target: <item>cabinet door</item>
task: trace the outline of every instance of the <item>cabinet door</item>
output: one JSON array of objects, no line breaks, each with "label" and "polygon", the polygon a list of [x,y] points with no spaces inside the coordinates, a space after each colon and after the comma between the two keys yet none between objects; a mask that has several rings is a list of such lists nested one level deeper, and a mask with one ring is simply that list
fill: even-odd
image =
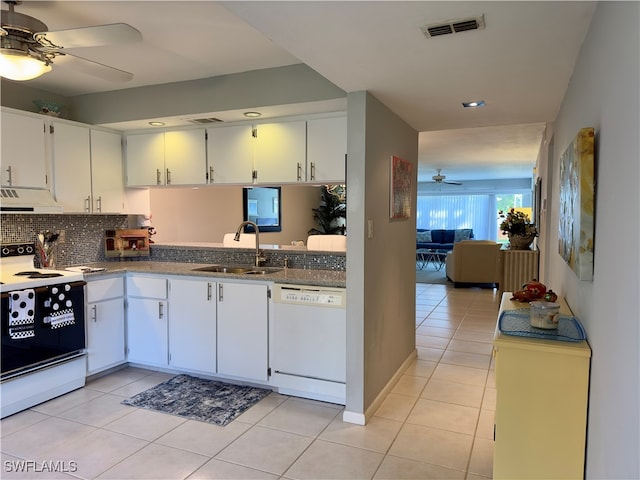
[{"label": "cabinet door", "polygon": [[174,185],[206,184],[206,142],[204,129],[197,130],[191,130],[171,132],[165,132],[165,137],[164,141],[165,149],[165,185]]},{"label": "cabinet door", "polygon": [[169,364],[175,368],[198,371],[212,374],[216,373],[216,319],[215,282],[199,280],[170,279],[169,289]]},{"label": "cabinet door", "polygon": [[126,138],[126,186],[140,186],[163,185],[165,182],[164,171],[164,133],[150,133],[152,134],[131,135]]},{"label": "cabinet door", "polygon": [[253,160],[253,146],[252,127],[248,124],[239,126],[208,128],[207,133],[207,152],[209,165],[208,178],[209,183],[223,184],[227,183],[250,184],[252,180]]},{"label": "cabinet door", "polygon": [[346,117],[333,117],[307,120],[307,181],[312,182],[339,183],[344,182],[346,177],[346,167],[345,158],[347,151],[347,122]]},{"label": "cabinet door", "polygon": [[91,156],[89,128],[60,122],[53,122],[54,129],[52,137],[53,159],[54,192],[56,200],[62,205],[65,212],[91,212]]},{"label": "cabinet door", "polygon": [[267,285],[255,284],[218,283],[218,374],[248,379],[264,381],[268,380],[267,370],[268,366],[268,314]]},{"label": "cabinet door", "polygon": [[256,138],[254,144],[254,168],[257,172],[257,183],[266,183],[300,182],[305,180],[306,151],[306,122],[301,121],[283,123],[261,124],[256,126]]},{"label": "cabinet door", "polygon": [[125,362],[125,333],[124,310],[124,299],[121,297],[105,301],[87,304],[87,373],[92,374]]},{"label": "cabinet door", "polygon": [[162,300],[143,298],[128,298],[127,321],[128,361],[148,365],[159,365],[166,366],[168,362],[167,302]]},{"label": "cabinet door", "polygon": [[46,140],[45,123],[42,118],[33,117],[2,111],[1,132],[1,149],[2,169],[1,182],[2,186],[41,188],[47,188],[45,145]]},{"label": "cabinet door", "polygon": [[124,185],[121,134],[95,130],[90,131],[91,144],[92,201],[92,211],[96,213],[122,213],[124,209]]}]

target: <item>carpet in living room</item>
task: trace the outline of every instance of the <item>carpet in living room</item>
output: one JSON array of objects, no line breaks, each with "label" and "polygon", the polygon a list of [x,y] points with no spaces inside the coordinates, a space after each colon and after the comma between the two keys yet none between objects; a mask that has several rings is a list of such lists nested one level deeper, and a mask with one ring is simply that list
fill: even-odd
[{"label": "carpet in living room", "polygon": [[448,282],[446,278],[445,268],[444,267],[439,270],[437,270],[430,262],[421,269],[416,266],[416,283],[439,284],[451,284],[451,282]]}]

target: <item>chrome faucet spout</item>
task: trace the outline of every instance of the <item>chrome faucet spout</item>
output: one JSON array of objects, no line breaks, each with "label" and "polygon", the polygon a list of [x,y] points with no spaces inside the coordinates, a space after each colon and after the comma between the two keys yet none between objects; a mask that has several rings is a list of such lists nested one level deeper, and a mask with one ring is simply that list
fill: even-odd
[{"label": "chrome faucet spout", "polygon": [[240,236],[244,226],[249,225],[253,227],[255,234],[255,242],[256,246],[255,259],[254,265],[258,268],[265,259],[261,256],[259,248],[260,243],[259,242],[259,229],[256,223],[249,221],[243,221],[238,227],[236,233],[234,237],[234,241],[240,241]]}]

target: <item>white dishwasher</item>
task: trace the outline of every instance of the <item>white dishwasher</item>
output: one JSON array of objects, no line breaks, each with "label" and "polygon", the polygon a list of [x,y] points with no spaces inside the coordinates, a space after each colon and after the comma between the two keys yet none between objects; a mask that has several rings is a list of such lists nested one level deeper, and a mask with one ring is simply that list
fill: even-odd
[{"label": "white dishwasher", "polygon": [[270,351],[271,383],[279,388],[281,393],[344,404],[346,392],[346,288],[317,287],[305,285],[275,284],[272,291],[273,307],[273,317],[270,323]]}]

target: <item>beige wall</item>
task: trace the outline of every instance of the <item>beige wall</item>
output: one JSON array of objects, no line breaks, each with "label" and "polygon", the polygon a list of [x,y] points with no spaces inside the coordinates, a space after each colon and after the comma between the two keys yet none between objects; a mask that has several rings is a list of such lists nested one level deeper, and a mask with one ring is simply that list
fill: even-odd
[{"label": "beige wall", "polygon": [[[214,186],[199,188],[171,188],[150,190],[151,217],[151,225],[156,228],[157,233],[153,240],[157,243],[170,242],[221,242],[225,233],[234,232],[243,220],[243,207],[242,186]],[[260,242],[264,244],[289,244],[294,240],[306,240],[308,231],[315,226],[312,209],[319,205],[321,197],[320,186],[282,186],[282,232],[261,232]]]}]

